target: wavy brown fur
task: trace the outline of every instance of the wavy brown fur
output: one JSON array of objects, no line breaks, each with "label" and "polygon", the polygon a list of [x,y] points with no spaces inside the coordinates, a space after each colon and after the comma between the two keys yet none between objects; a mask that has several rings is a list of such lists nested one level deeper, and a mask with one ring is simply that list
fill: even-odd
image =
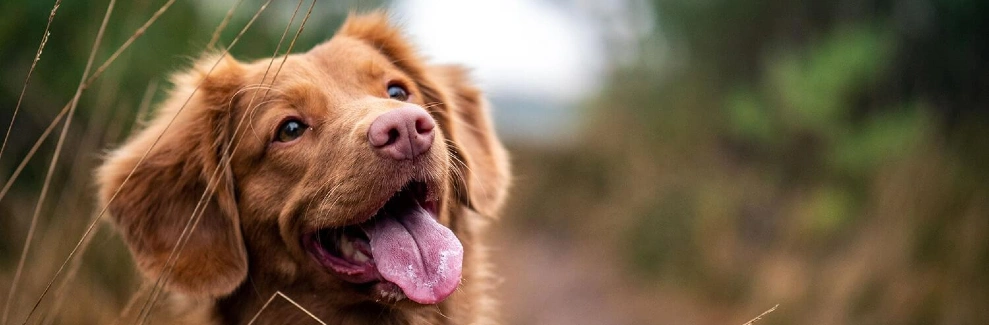
[{"label": "wavy brown fur", "polygon": [[[281,292],[327,324],[495,324],[495,303],[491,297],[492,277],[482,237],[485,224],[496,217],[504,201],[510,177],[506,153],[494,133],[481,92],[470,83],[463,67],[427,65],[381,12],[362,15],[352,15],[335,37],[305,53],[290,55],[281,71],[267,71],[268,59],[246,64],[232,59],[207,58],[174,78],[175,88],[150,124],[109,155],[97,174],[102,202],[106,203],[117,188],[123,185],[122,192],[110,205],[113,220],[149,283],[123,315],[122,323],[135,322],[156,278],[165,273],[164,292],[151,316],[152,323],[243,324],[252,319],[275,292]],[[442,185],[440,221],[452,229],[465,247],[463,281],[455,293],[437,305],[421,305],[404,300],[397,303],[376,303],[365,287],[337,279],[309,257],[299,243],[299,234],[307,230],[351,224],[359,217],[368,215],[401,184],[395,182],[414,174]],[[412,168],[381,159],[367,148],[365,130],[375,115],[403,104],[387,98],[386,89],[389,82],[405,83],[412,95],[409,102],[426,108],[440,124],[436,142]],[[275,299],[259,316],[255,324],[295,324],[316,322],[308,315],[284,299]],[[278,147],[269,140],[280,121],[287,115],[299,115],[313,128],[293,146]],[[202,216],[169,273],[169,257],[198,204]]]}]

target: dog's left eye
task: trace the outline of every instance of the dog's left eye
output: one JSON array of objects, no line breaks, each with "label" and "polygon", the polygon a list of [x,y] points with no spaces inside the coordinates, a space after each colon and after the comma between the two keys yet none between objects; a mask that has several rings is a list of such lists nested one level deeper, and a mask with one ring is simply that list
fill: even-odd
[{"label": "dog's left eye", "polygon": [[300,137],[304,134],[308,127],[308,126],[300,121],[294,119],[283,122],[279,127],[278,132],[275,139],[276,142],[289,142],[296,139]]},{"label": "dog's left eye", "polygon": [[404,87],[397,85],[391,85],[387,88],[387,92],[390,98],[397,100],[404,101],[408,100],[409,95],[407,91]]}]

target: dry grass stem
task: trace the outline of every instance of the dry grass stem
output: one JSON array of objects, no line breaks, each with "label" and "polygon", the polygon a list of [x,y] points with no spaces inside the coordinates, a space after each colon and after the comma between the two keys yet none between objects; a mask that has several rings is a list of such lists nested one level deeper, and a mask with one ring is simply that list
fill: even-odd
[{"label": "dry grass stem", "polygon": [[741,325],[753,325],[763,317],[774,311],[778,308],[779,304],[776,304],[776,305],[747,322]]},{"label": "dry grass stem", "polygon": [[[160,293],[166,277],[170,274],[175,262],[180,255],[187,241],[188,234],[194,231],[203,213],[200,209],[209,199],[216,188],[215,184],[220,181],[219,172],[224,165],[229,163],[229,159],[234,155],[240,142],[236,137],[239,133],[246,119],[258,107],[253,105],[257,93],[251,98],[250,112],[242,117],[234,131],[234,136],[228,143],[221,158],[221,162],[214,170],[210,177],[210,182],[201,197],[181,234],[166,263],[166,268],[159,276],[152,289],[152,293],[142,309],[140,315],[142,325],[150,313]],[[300,0],[299,4],[279,42],[266,70],[262,78],[262,82],[266,77],[277,55],[281,45],[303,1]],[[291,42],[286,52],[286,56],[291,52],[306,23],[311,15],[316,1],[313,1]],[[284,58],[270,81],[274,82],[285,63]],[[264,97],[269,93],[265,92]],[[231,46],[235,45],[234,41]]]},{"label": "dry grass stem", "polygon": [[[51,11],[40,43],[37,51],[24,82],[7,130],[2,143],[0,146],[0,159],[4,151],[12,129],[21,105],[32,75],[40,58],[44,48],[50,36],[50,28],[55,15],[61,3],[61,0],[56,0]],[[6,323],[7,314],[6,309],[3,318],[0,324]]]},{"label": "dry grass stem", "polygon": [[257,319],[261,314],[270,304],[277,297],[281,297],[302,311],[307,315],[313,319],[321,324],[326,325],[326,323],[317,317],[312,313],[306,309],[290,298],[279,291],[276,291],[266,302],[258,312],[252,318],[247,325],[252,325]]},{"label": "dry grass stem", "polygon": [[[104,17],[93,44],[79,84],[71,102],[67,118],[60,135],[52,158],[35,208],[17,267],[12,281],[4,311],[3,318],[0,323],[6,324],[12,302],[16,296],[16,292],[26,259],[30,249],[33,237],[36,231],[37,222],[47,194],[55,168],[59,159],[72,120],[72,116],[75,111],[84,88],[85,81],[87,80],[111,15],[116,4],[116,0],[110,0]],[[37,303],[31,310],[37,308]],[[29,314],[24,323],[30,318]]]},{"label": "dry grass stem", "polygon": [[[90,85],[98,79],[102,74],[119,56],[124,51],[138,38],[145,33],[148,27],[154,23],[176,0],[169,0],[153,14],[151,18],[140,27],[99,67],[96,70],[82,86],[83,90],[87,89]],[[4,199],[3,198],[26,165],[34,155],[39,147],[47,138],[55,127],[68,112],[71,106],[71,102],[65,105],[52,121],[35,143],[7,181],[0,193],[0,200]]]}]

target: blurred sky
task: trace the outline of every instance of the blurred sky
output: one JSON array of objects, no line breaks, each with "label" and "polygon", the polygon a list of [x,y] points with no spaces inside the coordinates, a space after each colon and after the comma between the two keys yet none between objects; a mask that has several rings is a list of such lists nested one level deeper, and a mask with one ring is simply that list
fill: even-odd
[{"label": "blurred sky", "polygon": [[603,48],[593,29],[594,25],[586,22],[588,18],[546,2],[519,0],[508,0],[497,2],[447,1],[441,0],[404,0],[394,5],[399,21],[404,21],[409,33],[430,57],[443,62],[456,62],[475,67],[476,73],[486,90],[502,94],[516,94],[522,96],[536,96],[566,102],[582,99],[598,89],[603,60]]},{"label": "blurred sky", "polygon": [[632,51],[635,44],[650,28],[651,17],[640,17],[646,4],[639,0],[593,1],[542,1],[520,0],[485,1],[421,0],[399,0],[391,5],[391,11],[397,23],[403,25],[425,55],[439,63],[458,63],[472,68],[476,79],[494,104],[495,123],[501,134],[509,140],[524,141],[537,144],[569,142],[579,114],[579,103],[595,96],[601,88],[609,65],[622,60],[623,53],[612,51],[615,47]]}]

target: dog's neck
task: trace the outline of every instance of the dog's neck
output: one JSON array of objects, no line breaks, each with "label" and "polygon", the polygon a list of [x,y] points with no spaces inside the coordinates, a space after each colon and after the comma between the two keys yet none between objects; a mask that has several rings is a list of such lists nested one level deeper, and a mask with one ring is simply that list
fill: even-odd
[{"label": "dog's neck", "polygon": [[316,324],[341,325],[386,324],[403,325],[448,324],[473,323],[473,318],[459,322],[447,315],[451,313],[452,306],[459,305],[460,298],[455,295],[440,304],[398,308],[369,301],[354,303],[333,302],[321,298],[325,293],[319,294],[311,290],[293,291],[276,291],[265,298],[261,298],[263,289],[255,288],[248,284],[226,297],[217,300],[204,298],[197,298],[173,292],[162,292],[150,312],[146,313],[146,303],[152,292],[148,286],[134,296],[120,318],[120,323],[175,324],[217,324]]},{"label": "dog's neck", "polygon": [[405,324],[409,325],[422,324],[449,324],[448,319],[444,317],[444,310],[457,299],[453,297],[448,301],[435,305],[412,307],[404,306],[400,308],[368,301],[353,303],[338,301],[329,301],[324,298],[328,294],[305,289],[284,292],[276,291],[270,295],[257,291],[250,284],[243,286],[231,295],[216,302],[215,309],[218,323],[223,324],[307,324]]}]

